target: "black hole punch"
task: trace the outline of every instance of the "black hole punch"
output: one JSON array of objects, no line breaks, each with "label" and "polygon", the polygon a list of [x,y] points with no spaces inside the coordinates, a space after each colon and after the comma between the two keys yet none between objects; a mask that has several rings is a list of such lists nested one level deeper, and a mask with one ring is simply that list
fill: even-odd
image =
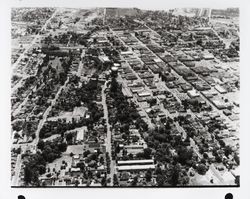
[{"label": "black hole punch", "polygon": [[232,193],[228,193],[225,195],[225,199],[233,199],[233,194]]},{"label": "black hole punch", "polygon": [[18,199],[24,199],[26,198],[22,195],[18,195]]}]

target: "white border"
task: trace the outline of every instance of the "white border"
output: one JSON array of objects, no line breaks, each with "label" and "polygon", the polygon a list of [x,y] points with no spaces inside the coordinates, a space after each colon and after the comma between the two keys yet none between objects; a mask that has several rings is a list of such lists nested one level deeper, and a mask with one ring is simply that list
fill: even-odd
[{"label": "white border", "polygon": [[[182,198],[223,199],[226,193],[231,192],[236,199],[245,199],[250,198],[249,184],[250,156],[250,141],[249,136],[250,132],[249,127],[250,118],[248,115],[250,101],[249,62],[249,41],[250,33],[249,29],[250,21],[250,1],[222,0],[208,0],[204,1],[194,0],[171,0],[173,1],[155,0],[150,1],[148,0],[95,0],[54,0],[53,2],[50,0],[19,0],[3,1],[0,2],[0,59],[0,64],[1,68],[0,77],[0,137],[0,152],[1,156],[0,163],[0,199],[18,198],[16,197],[21,194],[28,199],[42,199],[58,198],[62,199],[75,198],[106,198],[106,197],[123,199],[132,198],[171,198],[169,199]],[[160,188],[153,189],[149,188],[115,189],[110,188],[106,189],[89,188],[38,188],[29,188],[25,189],[21,188],[10,188],[10,97],[11,89],[10,80],[11,75],[10,58],[10,54],[11,50],[10,45],[10,11],[11,7],[74,7],[78,8],[93,7],[136,7],[142,9],[157,9],[162,10],[171,8],[198,7],[220,8],[233,7],[240,7],[240,41],[241,47],[240,51],[241,91],[240,99],[241,113],[240,144],[241,178],[240,188]]]}]

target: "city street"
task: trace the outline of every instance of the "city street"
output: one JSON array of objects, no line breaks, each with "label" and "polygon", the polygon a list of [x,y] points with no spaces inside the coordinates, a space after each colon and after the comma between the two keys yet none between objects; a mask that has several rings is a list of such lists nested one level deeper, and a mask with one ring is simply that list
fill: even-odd
[{"label": "city street", "polygon": [[106,144],[106,150],[108,153],[111,161],[110,168],[110,174],[108,174],[108,178],[110,178],[110,186],[113,186],[113,176],[115,173],[115,164],[113,159],[112,161],[112,138],[111,125],[109,123],[108,110],[106,102],[106,97],[105,90],[107,87],[107,83],[106,81],[102,89],[102,103],[104,111],[104,118],[106,122],[107,131]]}]

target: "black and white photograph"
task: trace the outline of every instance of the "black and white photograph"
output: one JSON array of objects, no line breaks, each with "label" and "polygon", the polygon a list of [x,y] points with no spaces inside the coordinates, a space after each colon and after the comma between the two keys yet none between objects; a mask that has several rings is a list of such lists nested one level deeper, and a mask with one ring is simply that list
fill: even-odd
[{"label": "black and white photograph", "polygon": [[1,98],[1,130],[0,149],[1,155],[0,174],[3,197],[7,199],[78,198],[97,198],[109,196],[111,198],[167,198],[242,199],[247,198],[249,175],[249,105],[249,51],[248,12],[250,4],[243,1],[233,2],[209,0],[203,3],[195,0],[174,2],[157,0],[100,1],[94,0],[90,2],[77,0],[55,2],[22,0],[12,0],[9,5],[1,6],[1,65],[3,70],[0,74]]},{"label": "black and white photograph", "polygon": [[138,8],[117,8],[113,7],[84,9],[72,8],[23,8],[11,9],[11,61],[13,72],[11,79],[11,122],[12,136],[11,159],[11,178],[12,186],[20,186],[121,187],[139,187],[222,186],[226,185],[239,186],[239,115],[240,67],[239,8],[218,9],[208,8],[181,8],[164,10],[145,10]]}]

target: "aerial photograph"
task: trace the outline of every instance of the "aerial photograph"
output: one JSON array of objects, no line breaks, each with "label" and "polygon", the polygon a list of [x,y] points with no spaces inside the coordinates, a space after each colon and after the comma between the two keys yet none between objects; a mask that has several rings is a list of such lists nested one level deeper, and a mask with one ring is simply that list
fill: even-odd
[{"label": "aerial photograph", "polygon": [[154,188],[181,187],[240,187],[239,167],[240,163],[239,145],[240,111],[240,45],[239,8],[179,8],[156,10],[148,10],[132,7],[123,8],[111,7],[76,8],[58,7],[12,7],[11,12],[11,132],[11,149],[10,175],[11,187],[76,187],[80,188],[101,187],[111,188],[142,187]]}]

